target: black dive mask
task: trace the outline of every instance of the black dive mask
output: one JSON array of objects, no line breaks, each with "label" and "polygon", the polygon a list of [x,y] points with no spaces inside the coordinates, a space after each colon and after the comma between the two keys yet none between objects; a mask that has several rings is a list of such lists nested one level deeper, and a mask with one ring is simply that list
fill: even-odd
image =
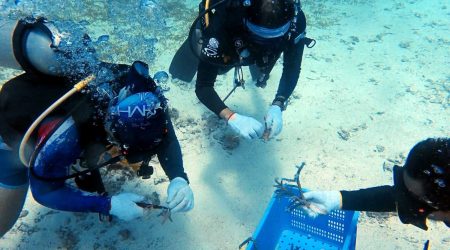
[{"label": "black dive mask", "polygon": [[[440,210],[432,205],[424,201],[410,192],[405,185],[403,178],[403,173],[404,169],[398,166],[394,166],[393,173],[394,171],[394,183],[397,211],[398,211],[398,215],[402,223],[407,224],[412,224],[424,230],[428,229],[426,222],[427,217],[433,212]],[[448,221],[445,225],[449,226]]]}]

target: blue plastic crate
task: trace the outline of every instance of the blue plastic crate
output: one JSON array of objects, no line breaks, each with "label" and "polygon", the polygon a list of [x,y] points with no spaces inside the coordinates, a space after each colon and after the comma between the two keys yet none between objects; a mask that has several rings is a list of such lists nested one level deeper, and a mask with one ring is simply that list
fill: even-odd
[{"label": "blue plastic crate", "polygon": [[[286,210],[290,200],[286,197],[277,198],[273,195],[264,215],[247,248],[254,250],[277,249],[285,249],[290,250],[303,249],[307,250],[314,249],[320,250],[337,249],[355,249],[357,233],[357,224],[359,213],[354,211],[336,210],[327,215],[321,215],[316,218],[310,218],[300,209],[295,209],[291,211]],[[294,188],[294,192],[298,193],[298,188]]]}]

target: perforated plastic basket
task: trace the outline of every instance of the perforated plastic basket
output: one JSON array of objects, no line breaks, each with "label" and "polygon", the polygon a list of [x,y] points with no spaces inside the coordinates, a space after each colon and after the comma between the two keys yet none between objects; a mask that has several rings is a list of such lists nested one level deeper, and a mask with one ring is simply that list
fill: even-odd
[{"label": "perforated plastic basket", "polygon": [[[290,200],[286,197],[276,198],[274,194],[257,229],[248,245],[247,249],[261,250],[268,249],[306,250],[315,249],[319,250],[324,249],[355,249],[357,233],[357,221],[359,216],[358,212],[352,211],[336,210],[327,215],[321,215],[314,219],[309,217],[300,209],[295,209],[290,212],[286,210]],[[292,190],[298,194],[298,187]]]}]

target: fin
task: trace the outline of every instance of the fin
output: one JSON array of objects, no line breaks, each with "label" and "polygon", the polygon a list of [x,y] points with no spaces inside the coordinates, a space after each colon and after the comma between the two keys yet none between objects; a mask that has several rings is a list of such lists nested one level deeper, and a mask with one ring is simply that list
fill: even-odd
[{"label": "fin", "polygon": [[176,78],[186,82],[191,82],[196,74],[199,61],[197,57],[193,53],[190,47],[189,42],[187,38],[178,50],[173,58],[169,68],[169,72],[172,76],[172,78]]}]

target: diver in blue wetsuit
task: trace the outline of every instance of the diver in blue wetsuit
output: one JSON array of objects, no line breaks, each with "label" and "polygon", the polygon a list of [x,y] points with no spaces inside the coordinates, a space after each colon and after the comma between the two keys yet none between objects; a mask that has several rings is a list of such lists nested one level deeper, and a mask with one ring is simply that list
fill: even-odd
[{"label": "diver in blue wetsuit", "polygon": [[[157,155],[164,170],[171,181],[168,190],[168,206],[173,212],[190,210],[193,206],[193,195],[188,183],[188,178],[184,171],[180,147],[167,112],[167,102],[159,88],[148,75],[148,69],[143,62],[135,62],[131,68],[125,65],[102,65],[114,73],[114,80],[103,83],[88,95],[80,94],[57,110],[41,124],[33,140],[35,145],[30,162],[30,185],[33,196],[40,203],[50,208],[67,211],[86,212],[96,212],[114,215],[126,221],[141,216],[144,210],[134,203],[143,201],[143,196],[132,194],[106,195],[98,171],[74,178],[78,187],[73,187],[64,179],[70,172],[72,166],[78,159],[85,168],[94,168],[101,159],[100,155],[107,151],[109,145],[119,146],[123,155],[130,163],[143,162],[146,168],[153,155]],[[23,133],[20,128],[27,128],[38,112],[39,106],[36,102],[54,101],[52,97],[62,95],[70,85],[64,84],[71,81],[53,77],[27,73],[5,83],[0,96],[2,103],[0,110],[2,116],[1,133],[13,148],[17,148],[17,143]],[[33,97],[39,91],[43,93],[52,92],[37,98]],[[9,136],[11,131],[19,137]],[[91,193],[97,192],[98,196]]]},{"label": "diver in blue wetsuit", "polygon": [[[130,163],[142,163],[138,172],[148,178],[152,171],[148,164],[153,155],[157,155],[161,165],[170,181],[167,191],[167,206],[173,212],[187,212],[194,206],[194,197],[184,170],[180,147],[167,111],[167,101],[161,90],[149,75],[147,65],[142,62],[135,62],[132,66],[111,64],[99,62],[88,67],[88,61],[81,61],[75,64],[81,66],[71,71],[53,67],[61,59],[65,60],[69,57],[52,55],[56,53],[64,53],[55,48],[52,41],[56,36],[54,28],[47,28],[48,22],[41,20],[26,21],[9,25],[1,25],[0,33],[13,33],[13,39],[0,39],[0,45],[10,45],[12,53],[1,51],[0,66],[19,67],[27,72],[18,76],[3,85],[0,94],[0,133],[2,140],[0,151],[0,236],[7,232],[14,223],[20,213],[28,186],[29,179],[34,198],[42,204],[51,208],[67,211],[92,212],[116,216],[121,219],[128,220],[141,216],[144,210],[135,203],[144,200],[142,195],[126,193],[109,196],[103,185],[97,166],[102,163],[102,158],[111,146],[117,147],[122,155],[120,159],[125,159]],[[20,142],[33,121],[51,104],[69,90],[77,82],[88,74],[96,74],[96,80],[81,93],[76,94],[52,111],[31,136],[25,151],[31,172],[27,178],[27,168],[20,163],[18,156]],[[79,162],[80,166],[91,171],[75,177],[76,186],[69,185],[67,179],[75,162]],[[33,56],[41,58],[44,54],[48,60],[40,61]],[[35,46],[32,54],[29,50],[31,45]],[[83,43],[88,44],[89,40],[85,37]],[[11,28],[13,32],[4,28]]]}]

